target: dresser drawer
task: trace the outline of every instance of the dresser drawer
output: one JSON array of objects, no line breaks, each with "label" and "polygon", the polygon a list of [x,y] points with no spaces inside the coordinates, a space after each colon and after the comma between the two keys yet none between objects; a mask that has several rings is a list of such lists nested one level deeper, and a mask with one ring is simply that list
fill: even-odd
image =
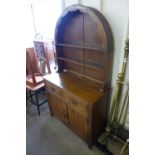
[{"label": "dresser drawer", "polygon": [[61,88],[59,87],[58,87],[52,83],[49,82],[45,80],[45,83],[46,87],[48,90],[49,91],[54,94],[58,96],[63,97],[63,92]]},{"label": "dresser drawer", "polygon": [[67,101],[67,104],[82,115],[88,117],[89,113],[89,109],[88,111],[89,107],[89,103],[88,105],[87,102],[79,98],[74,95],[75,96],[70,95],[66,95],[65,93],[65,97]]}]

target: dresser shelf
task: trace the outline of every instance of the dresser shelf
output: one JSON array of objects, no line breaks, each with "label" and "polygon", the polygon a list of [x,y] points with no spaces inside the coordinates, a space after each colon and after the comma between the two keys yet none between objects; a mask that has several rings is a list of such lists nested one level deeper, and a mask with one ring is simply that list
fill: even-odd
[{"label": "dresser shelf", "polygon": [[75,58],[63,57],[57,57],[58,60],[66,61],[71,63],[75,63],[74,64],[86,67],[97,70],[102,71],[103,71],[103,65],[97,63],[91,62],[85,62],[82,60],[80,60]]},{"label": "dresser shelf", "polygon": [[74,44],[68,44],[64,43],[66,44],[58,43],[54,45],[59,46],[66,47],[75,48],[79,48],[83,49],[94,50],[104,52],[105,50],[106,49],[98,46],[90,46],[84,45],[80,45],[76,44],[78,45]]}]

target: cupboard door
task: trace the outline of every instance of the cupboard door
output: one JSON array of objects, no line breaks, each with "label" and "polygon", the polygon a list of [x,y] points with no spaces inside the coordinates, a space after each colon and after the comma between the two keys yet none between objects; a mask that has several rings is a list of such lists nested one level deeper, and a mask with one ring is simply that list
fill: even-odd
[{"label": "cupboard door", "polygon": [[69,122],[70,126],[74,131],[75,132],[83,139],[86,141],[88,140],[88,119],[87,119],[84,117],[78,112],[72,108],[68,106],[68,112]]},{"label": "cupboard door", "polygon": [[66,124],[68,124],[68,118],[67,111],[67,107],[63,100],[52,94],[50,94],[50,97],[52,101],[52,106],[54,115],[60,120],[64,122]]}]

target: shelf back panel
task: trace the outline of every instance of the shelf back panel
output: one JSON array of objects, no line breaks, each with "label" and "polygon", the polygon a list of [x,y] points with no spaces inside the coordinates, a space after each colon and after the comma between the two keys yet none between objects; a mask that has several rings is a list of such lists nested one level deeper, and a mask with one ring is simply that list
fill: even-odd
[{"label": "shelf back panel", "polygon": [[111,72],[112,64],[112,55],[113,43],[112,34],[108,23],[103,15],[98,11],[93,8],[87,7],[80,5],[73,5],[65,10],[62,15],[59,19],[56,26],[55,35],[56,52],[58,59],[58,71],[61,72],[64,70],[71,70],[89,77],[101,81],[105,82],[106,84],[110,83]]}]

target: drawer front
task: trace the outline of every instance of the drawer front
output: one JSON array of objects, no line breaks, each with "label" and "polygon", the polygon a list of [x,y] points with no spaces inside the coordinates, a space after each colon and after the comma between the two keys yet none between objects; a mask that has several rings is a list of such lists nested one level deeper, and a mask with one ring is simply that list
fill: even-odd
[{"label": "drawer front", "polygon": [[63,97],[63,90],[59,87],[55,85],[54,84],[47,81],[45,81],[46,88],[52,93],[58,96]]},{"label": "drawer front", "polygon": [[65,97],[68,105],[78,112],[82,115],[86,117],[88,117],[89,113],[89,104],[87,104],[87,102],[75,96],[71,95],[65,93]]}]

